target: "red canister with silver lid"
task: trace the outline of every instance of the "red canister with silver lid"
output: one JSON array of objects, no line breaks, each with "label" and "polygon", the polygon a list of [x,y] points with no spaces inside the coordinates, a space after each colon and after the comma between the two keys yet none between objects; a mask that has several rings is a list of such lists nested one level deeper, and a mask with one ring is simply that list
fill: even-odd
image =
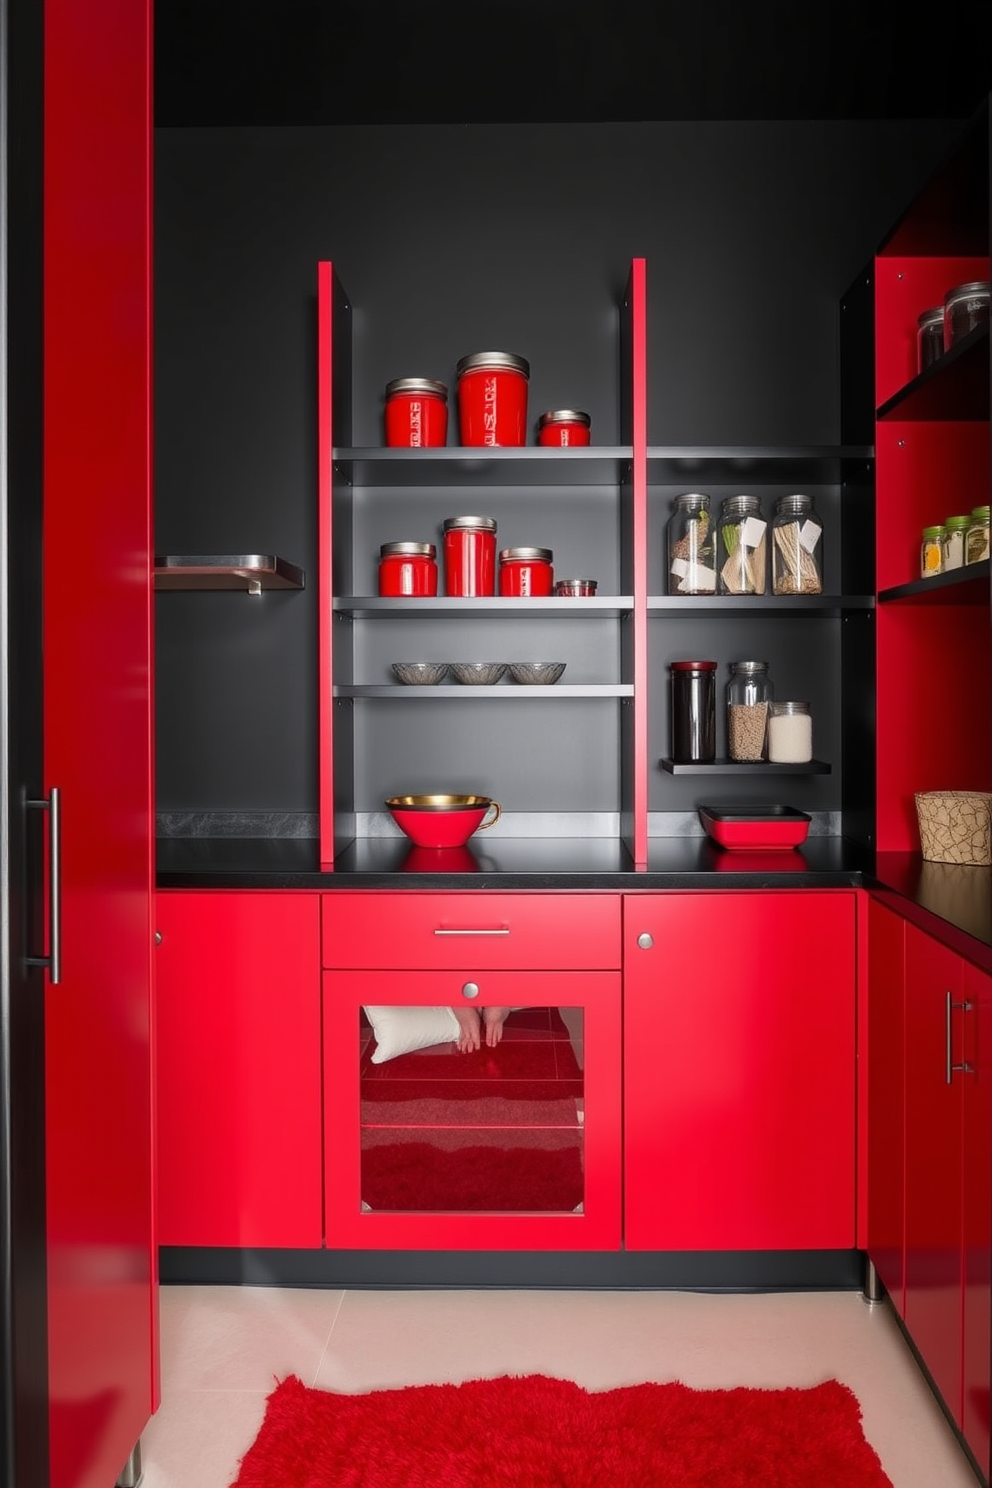
[{"label": "red canister with silver lid", "polygon": [[460,359],[457,364],[457,393],[461,445],[471,447],[514,447],[526,444],[529,365],[526,359],[511,353],[497,351],[471,354]]},{"label": "red canister with silver lid", "polygon": [[379,595],[387,597],[436,596],[438,584],[435,544],[400,541],[381,544],[378,574]]},{"label": "red canister with silver lid", "polygon": [[553,592],[553,550],[537,547],[517,547],[502,550],[500,554],[499,591],[501,596],[525,597],[532,596],[550,596]]},{"label": "red canister with silver lid", "polygon": [[426,378],[408,377],[393,380],[387,384],[385,392],[385,438],[387,447],[444,447],[447,439],[447,387],[443,383]]},{"label": "red canister with silver lid", "polygon": [[590,442],[590,432],[591,420],[588,414],[578,410],[562,409],[548,411],[542,414],[538,422],[538,445],[548,447],[588,446]]},{"label": "red canister with silver lid", "polygon": [[491,596],[495,595],[496,561],[496,521],[493,517],[468,515],[446,518],[442,525],[445,575],[445,594],[449,596],[468,597]]}]

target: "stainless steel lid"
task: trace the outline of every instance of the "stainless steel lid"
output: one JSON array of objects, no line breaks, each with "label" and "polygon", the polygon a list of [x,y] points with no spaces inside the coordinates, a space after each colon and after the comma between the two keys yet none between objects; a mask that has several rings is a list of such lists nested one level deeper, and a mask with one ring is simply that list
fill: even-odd
[{"label": "stainless steel lid", "polygon": [[404,393],[419,393],[425,395],[447,398],[447,388],[444,383],[426,378],[409,377],[396,379],[386,384],[385,394],[387,398],[394,395]]},{"label": "stainless steel lid", "polygon": [[492,351],[471,354],[459,359],[456,369],[458,377],[468,372],[483,370],[492,370],[515,371],[529,379],[529,362],[524,358],[508,352]]},{"label": "stainless steel lid", "polygon": [[919,315],[918,320],[918,327],[921,329],[935,325],[941,325],[943,320],[943,306],[937,306],[926,310]]},{"label": "stainless steel lid", "polygon": [[525,561],[551,562],[553,558],[552,550],[539,547],[514,547],[500,550],[500,562]]},{"label": "stainless steel lid", "polygon": [[463,529],[475,529],[495,533],[497,526],[496,519],[488,516],[479,516],[468,515],[445,518],[443,522],[443,531]]},{"label": "stainless steel lid", "polygon": [[562,422],[575,423],[588,427],[591,423],[590,415],[582,411],[566,409],[550,410],[543,413],[538,420],[538,427],[542,428],[549,424]]},{"label": "stainless steel lid", "polygon": [[436,546],[431,543],[425,543],[400,541],[385,543],[380,546],[380,558],[395,556],[424,556],[432,558],[436,557]]},{"label": "stainless steel lid", "polygon": [[944,306],[949,307],[964,299],[983,298],[989,299],[991,286],[989,281],[972,281],[960,285],[947,292],[944,299]]}]

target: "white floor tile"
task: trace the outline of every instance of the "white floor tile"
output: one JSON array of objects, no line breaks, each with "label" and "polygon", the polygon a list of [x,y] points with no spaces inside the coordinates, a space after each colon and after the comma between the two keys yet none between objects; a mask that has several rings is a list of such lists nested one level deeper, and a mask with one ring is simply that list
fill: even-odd
[{"label": "white floor tile", "polygon": [[887,1303],[869,1307],[857,1292],[726,1294],[618,1291],[341,1291],[245,1287],[163,1287],[161,1292],[163,1401],[142,1439],[145,1488],[228,1488],[262,1420],[265,1398],[277,1378],[292,1373],[320,1388],[351,1392],[507,1374],[541,1373],[569,1378],[593,1390],[648,1380],[679,1380],[696,1388],[809,1386],[834,1377],[849,1385],[861,1403],[865,1430],[895,1488],[975,1488],[979,1481],[923,1377]]}]

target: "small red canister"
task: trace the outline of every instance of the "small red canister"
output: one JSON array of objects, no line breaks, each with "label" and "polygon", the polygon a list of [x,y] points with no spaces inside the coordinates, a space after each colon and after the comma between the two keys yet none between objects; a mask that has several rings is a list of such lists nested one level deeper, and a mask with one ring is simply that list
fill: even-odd
[{"label": "small red canister", "polygon": [[438,576],[435,545],[430,543],[406,542],[392,542],[381,545],[378,575],[379,596],[389,597],[419,596],[437,596]]},{"label": "small red canister", "polygon": [[587,413],[576,410],[563,409],[548,411],[542,414],[538,422],[538,442],[539,446],[564,447],[589,445],[591,419]]},{"label": "small red canister", "polygon": [[387,447],[444,447],[447,439],[447,387],[443,383],[424,378],[400,378],[388,383],[385,392],[385,434]]},{"label": "small red canister", "polygon": [[496,519],[486,516],[458,516],[445,519],[443,525],[445,584],[445,595],[463,597],[490,596],[495,595],[496,563]]},{"label": "small red canister", "polygon": [[552,550],[538,547],[517,547],[502,550],[500,554],[499,583],[500,596],[550,596],[553,592]]},{"label": "small red canister", "polygon": [[457,390],[461,446],[513,447],[526,444],[529,364],[524,358],[507,352],[482,352],[463,357],[457,363]]}]

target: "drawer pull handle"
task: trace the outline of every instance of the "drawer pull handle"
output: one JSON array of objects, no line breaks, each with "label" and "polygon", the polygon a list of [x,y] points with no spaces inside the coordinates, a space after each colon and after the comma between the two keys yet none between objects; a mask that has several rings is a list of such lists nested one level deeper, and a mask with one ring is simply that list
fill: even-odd
[{"label": "drawer pull handle", "polygon": [[652,935],[647,932],[642,932],[637,938],[637,944],[640,949],[648,949],[652,948],[654,943]]},{"label": "drawer pull handle", "polygon": [[974,1069],[972,1065],[966,1061],[960,1064],[953,1064],[952,1059],[952,1011],[957,1010],[965,1012],[971,1011],[973,1005],[969,999],[959,1003],[955,1003],[951,992],[947,991],[945,995],[945,1076],[947,1085],[951,1085],[954,1072],[973,1073]]},{"label": "drawer pull handle", "polygon": [[480,988],[478,984],[473,982],[466,982],[462,988],[462,993],[466,998],[473,999],[479,995]]},{"label": "drawer pull handle", "polygon": [[435,928],[433,932],[434,936],[503,936],[510,934],[509,928],[481,929],[477,928],[445,929]]}]

